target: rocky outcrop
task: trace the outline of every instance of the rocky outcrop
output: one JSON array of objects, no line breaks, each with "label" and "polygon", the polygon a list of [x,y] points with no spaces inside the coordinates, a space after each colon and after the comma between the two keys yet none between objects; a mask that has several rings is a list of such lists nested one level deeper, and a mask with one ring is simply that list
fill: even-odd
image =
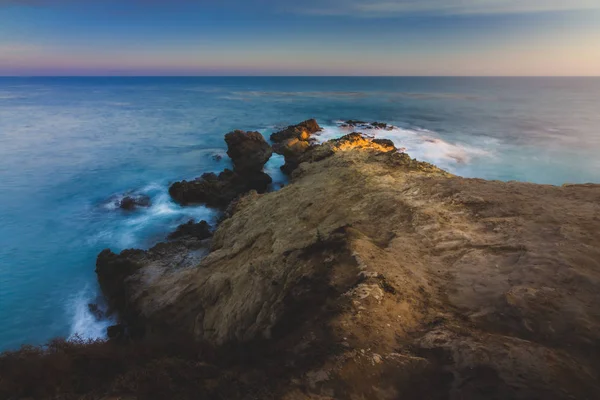
[{"label": "rocky outcrop", "polygon": [[250,173],[260,172],[265,164],[271,156],[273,151],[271,147],[259,132],[248,132],[237,130],[225,135],[225,139],[228,149],[227,153],[234,165],[234,172],[244,175]]},{"label": "rocky outcrop", "polygon": [[340,124],[340,127],[347,128],[354,128],[365,129],[369,130],[372,129],[387,130],[389,131],[395,128],[393,125],[388,125],[387,123],[377,122],[368,122],[357,120],[347,120]]},{"label": "rocky outcrop", "polygon": [[174,201],[182,205],[202,203],[212,207],[226,208],[228,204],[238,196],[251,190],[255,190],[260,193],[264,193],[272,181],[269,175],[261,171],[272,154],[272,149],[259,132],[246,132],[237,130],[229,133],[224,137],[228,147],[227,153],[234,163],[234,171],[226,169],[218,175],[214,173],[206,173],[192,181],[185,181],[176,182],[170,186],[169,192]]},{"label": "rocky outcrop", "polygon": [[459,178],[394,150],[392,143],[354,134],[311,148],[285,188],[268,194],[252,193],[248,202],[241,198],[215,232],[207,257],[181,268],[178,250],[127,251],[117,256],[105,250],[98,259],[98,277],[112,307],[144,318],[138,325],[156,337],[169,334],[192,335],[199,341],[219,347],[238,346],[236,351],[255,348],[268,367],[250,367],[253,379],[272,376],[274,370],[284,375],[269,381],[269,396],[282,399],[351,398],[506,399],[598,399],[600,361],[600,251],[595,243],[600,235],[600,185],[553,186]]},{"label": "rocky outcrop", "polygon": [[203,220],[197,223],[192,220],[188,221],[188,222],[177,227],[176,231],[172,232],[168,237],[169,240],[179,239],[187,237],[193,238],[199,240],[203,240],[208,238],[212,236],[211,227],[207,222]]},{"label": "rocky outcrop", "polygon": [[150,197],[146,195],[129,195],[118,201],[118,206],[122,209],[129,211],[133,210],[139,207],[151,207],[151,202]]},{"label": "rocky outcrop", "polygon": [[283,130],[272,134],[269,139],[274,143],[273,148],[275,152],[284,156],[285,163],[281,168],[284,173],[289,174],[297,167],[300,162],[299,160],[303,153],[309,149],[312,143],[311,136],[322,129],[315,119],[310,119],[299,124],[290,126]]},{"label": "rocky outcrop", "polygon": [[267,189],[272,180],[269,175],[261,171],[242,175],[228,169],[226,169],[218,175],[213,173],[206,173],[196,180],[176,182],[170,186],[169,192],[174,201],[182,205],[203,203],[211,207],[224,208],[233,200],[242,194],[251,190],[255,190],[260,193],[264,193]]}]

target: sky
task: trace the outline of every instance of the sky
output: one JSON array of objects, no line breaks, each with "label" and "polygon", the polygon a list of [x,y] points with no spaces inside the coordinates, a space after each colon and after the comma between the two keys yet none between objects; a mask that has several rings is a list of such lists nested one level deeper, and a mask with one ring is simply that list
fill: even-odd
[{"label": "sky", "polygon": [[600,76],[600,0],[244,0],[0,0],[0,75],[266,75],[331,75],[556,76]]}]

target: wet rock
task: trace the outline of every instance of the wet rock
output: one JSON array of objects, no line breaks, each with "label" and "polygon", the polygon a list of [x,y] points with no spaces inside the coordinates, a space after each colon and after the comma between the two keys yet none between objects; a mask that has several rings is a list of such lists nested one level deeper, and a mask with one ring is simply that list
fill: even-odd
[{"label": "wet rock", "polygon": [[173,232],[168,236],[168,239],[171,240],[177,239],[185,237],[190,237],[195,238],[199,240],[203,240],[208,238],[212,236],[210,226],[207,222],[203,220],[197,223],[191,220],[186,223],[181,225]]},{"label": "wet rock", "polygon": [[227,154],[233,159],[234,171],[226,169],[218,175],[214,173],[206,173],[194,180],[177,182],[171,185],[169,192],[174,201],[182,205],[197,204],[205,204],[211,207],[226,208],[229,203],[239,196],[251,190],[255,190],[260,193],[264,193],[272,181],[271,177],[262,171],[264,165],[271,156],[273,151],[271,147],[259,132],[248,132],[237,130],[224,135],[228,148]]},{"label": "wet rock", "polygon": [[124,338],[125,336],[126,329],[124,325],[122,324],[117,324],[115,325],[109,326],[107,329],[107,337],[112,340],[119,340]]},{"label": "wet rock", "polygon": [[[159,243],[148,250],[129,249],[117,254],[108,249],[103,250],[98,256],[96,262],[96,272],[99,285],[107,305],[106,315],[118,314],[119,323],[128,327],[128,336],[136,335],[141,336],[145,328],[145,321],[144,314],[140,312],[139,304],[147,301],[147,294],[143,291],[138,293],[135,289],[141,283],[151,286],[152,282],[165,274],[187,268],[195,267],[207,252],[207,244],[202,240],[191,235],[186,235],[168,242]],[[200,222],[198,226],[204,226]]]},{"label": "wet rock", "polygon": [[259,132],[248,132],[237,130],[224,135],[228,148],[227,154],[233,161],[235,172],[241,174],[251,173],[261,171],[264,165],[269,159],[273,152],[271,147]]},{"label": "wet rock", "polygon": [[182,205],[197,204],[201,203],[213,207],[225,208],[230,202],[240,195],[251,190],[255,190],[260,193],[264,193],[272,181],[271,177],[262,171],[253,172],[242,175],[227,169],[218,175],[211,173],[204,174],[197,180],[176,182],[169,188],[169,192],[174,201]]},{"label": "wet rock", "polygon": [[150,197],[146,195],[138,195],[134,196],[126,196],[121,200],[119,202],[119,208],[130,211],[135,209],[139,207],[150,207],[151,203]]},{"label": "wet rock", "polygon": [[105,318],[106,317],[104,311],[102,310],[98,304],[93,303],[89,303],[88,306],[88,311],[93,315],[95,319],[99,321]]},{"label": "wet rock", "polygon": [[289,174],[299,165],[300,158],[311,146],[312,142],[311,135],[321,130],[316,120],[312,119],[303,122],[297,125],[290,126],[283,130],[275,133],[271,135],[271,139],[274,143],[273,148],[275,152],[284,156],[285,162],[281,169],[284,173]]},{"label": "wet rock", "polygon": [[212,158],[213,160],[219,162],[217,161],[221,161],[223,157],[219,154],[216,154],[212,156]]},{"label": "wet rock", "polygon": [[348,120],[339,125],[341,126],[339,127],[348,128],[373,129],[386,130],[391,130],[395,127],[382,122],[368,122],[357,120]]}]

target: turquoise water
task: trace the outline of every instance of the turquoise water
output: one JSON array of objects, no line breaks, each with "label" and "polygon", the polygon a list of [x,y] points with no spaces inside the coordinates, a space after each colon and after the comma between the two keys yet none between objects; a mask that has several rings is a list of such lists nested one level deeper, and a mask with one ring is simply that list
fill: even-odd
[{"label": "turquoise water", "polygon": [[[87,303],[95,299],[97,292],[94,270],[96,253],[105,248],[147,247],[164,238],[167,232],[188,219],[213,219],[213,212],[203,207],[182,208],[170,202],[166,191],[169,182],[225,168],[228,160],[215,161],[211,156],[225,153],[224,134],[233,129],[257,130],[267,133],[278,127],[315,117],[325,128],[322,139],[346,133],[335,122],[344,119],[378,120],[397,126],[396,130],[377,133],[390,138],[412,155],[464,176],[556,184],[600,181],[600,79],[594,78],[0,78],[0,349],[14,348],[23,343],[42,343],[50,338],[78,333],[88,337],[101,337],[107,323],[97,323],[87,311]],[[153,207],[128,214],[114,208],[114,199],[130,191],[151,195]],[[267,166],[277,183],[284,179],[277,171],[282,159],[274,157]]]}]

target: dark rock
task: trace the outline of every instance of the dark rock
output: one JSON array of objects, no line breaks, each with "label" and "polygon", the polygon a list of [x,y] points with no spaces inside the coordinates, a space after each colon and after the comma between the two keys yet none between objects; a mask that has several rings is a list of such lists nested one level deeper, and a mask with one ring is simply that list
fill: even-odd
[{"label": "dark rock", "polygon": [[317,132],[322,130],[315,119],[310,119],[298,124],[289,126],[283,130],[272,134],[271,133],[270,140],[276,143],[291,139],[308,140],[311,135]]},{"label": "dark rock", "polygon": [[149,196],[145,195],[139,195],[135,196],[127,196],[122,199],[119,203],[119,208],[130,211],[138,207],[150,207],[151,203]]},{"label": "dark rock", "polygon": [[[206,243],[192,236],[186,236],[172,241],[159,243],[148,250],[129,249],[117,254],[108,249],[104,250],[98,255],[96,263],[96,272],[98,281],[108,307],[105,315],[111,315],[117,313],[119,324],[114,328],[116,337],[123,334],[128,338],[140,338],[144,336],[146,320],[138,305],[148,294],[144,292],[137,292],[136,288],[139,283],[139,271],[150,265],[157,276],[181,269],[195,267],[209,250]],[[126,332],[121,331],[126,328]]]},{"label": "dark rock", "polygon": [[216,154],[212,156],[212,158],[213,160],[219,162],[217,161],[221,161],[223,157],[219,154]]},{"label": "dark rock", "polygon": [[210,225],[205,221],[203,220],[197,223],[194,222],[194,220],[191,220],[186,223],[179,226],[176,231],[171,233],[168,237],[169,240],[179,239],[185,237],[191,237],[199,240],[203,240],[208,238],[212,236],[212,233],[210,229]]},{"label": "dark rock", "polygon": [[387,147],[391,148],[396,149],[394,142],[388,139],[373,139],[372,142],[380,145],[384,147]]},{"label": "dark rock", "polygon": [[371,123],[363,121],[357,120],[347,120],[339,126],[346,128],[353,128],[357,127],[363,129],[379,129],[392,130],[393,126],[386,123],[378,122],[371,122]]},{"label": "dark rock", "polygon": [[112,340],[119,340],[124,338],[125,336],[126,330],[125,325],[121,324],[117,324],[115,325],[109,326],[107,329],[107,337]]},{"label": "dark rock", "polygon": [[234,166],[234,172],[241,174],[254,173],[262,170],[263,166],[269,159],[273,152],[271,147],[259,132],[248,132],[238,130],[225,134],[225,141],[228,147],[227,155],[232,159]]},{"label": "dark rock", "polygon": [[96,320],[101,320],[105,318],[105,314],[103,310],[100,308],[98,304],[92,303],[88,303],[88,308],[89,312],[93,315]]},{"label": "dark rock", "polygon": [[211,173],[204,174],[199,178],[193,181],[183,181],[174,183],[169,189],[169,192],[174,201],[182,205],[202,203],[212,207],[224,208],[235,198],[251,190],[255,190],[260,193],[264,193],[267,189],[272,180],[270,176],[261,171],[249,172],[242,175],[227,169],[218,175]]},{"label": "dark rock", "polygon": [[271,147],[259,132],[248,132],[237,130],[224,135],[228,148],[227,154],[233,159],[234,171],[226,169],[218,175],[214,173],[207,173],[192,181],[183,181],[174,183],[168,190],[174,201],[182,205],[202,203],[212,207],[225,208],[235,198],[251,190],[255,190],[260,193],[264,193],[272,181],[269,175],[262,171],[264,165],[271,156],[273,151]]},{"label": "dark rock", "polygon": [[297,125],[290,126],[283,130],[271,135],[271,139],[274,143],[273,148],[275,152],[284,156],[285,162],[281,169],[284,173],[289,174],[299,165],[301,156],[311,147],[312,142],[311,135],[321,130],[316,120],[312,119],[303,122]]},{"label": "dark rock", "polygon": [[96,273],[100,287],[109,304],[109,314],[116,310],[124,310],[127,303],[125,280],[145,264],[142,262],[146,253],[141,250],[125,250],[120,254],[116,254],[106,248],[98,255],[96,263]]}]

